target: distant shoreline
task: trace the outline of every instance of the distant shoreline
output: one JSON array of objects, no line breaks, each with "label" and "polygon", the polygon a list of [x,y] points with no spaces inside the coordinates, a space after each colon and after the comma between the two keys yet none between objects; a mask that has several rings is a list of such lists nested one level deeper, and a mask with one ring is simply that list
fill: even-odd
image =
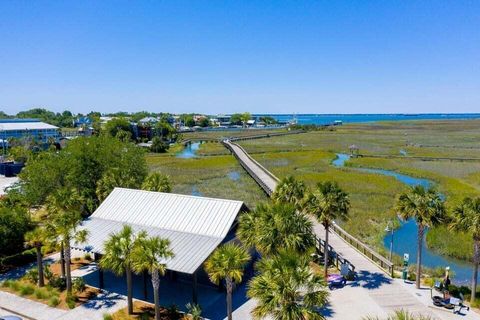
[{"label": "distant shoreline", "polygon": [[363,123],[385,121],[425,120],[465,120],[480,119],[480,113],[430,113],[408,114],[403,113],[401,114],[254,114],[251,116],[256,117],[269,116],[282,123],[293,122],[300,124],[305,124],[324,125],[333,124],[334,122],[346,124],[349,123]]}]

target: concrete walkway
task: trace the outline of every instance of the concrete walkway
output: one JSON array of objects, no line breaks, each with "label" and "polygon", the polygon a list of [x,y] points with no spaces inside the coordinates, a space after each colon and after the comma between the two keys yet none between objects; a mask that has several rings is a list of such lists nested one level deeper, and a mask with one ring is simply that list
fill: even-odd
[{"label": "concrete walkway", "polygon": [[[344,288],[331,291],[330,303],[322,312],[328,319],[351,320],[357,320],[367,316],[375,316],[384,317],[396,310],[403,309],[413,313],[430,316],[434,319],[446,320],[462,318],[467,319],[480,319],[479,315],[473,311],[466,311],[461,315],[455,314],[451,311],[433,307],[430,297],[430,289],[417,290],[413,284],[407,284],[399,280],[393,279],[361,253],[348,244],[334,232],[329,232],[329,242],[335,251],[347,259],[356,267],[357,279],[347,284]],[[275,190],[278,179],[262,166],[248,155],[244,149],[229,141],[224,141],[235,154],[245,168],[257,181],[259,177],[262,181],[259,186],[265,185],[271,190]],[[251,318],[249,314],[256,304],[251,299],[241,307],[234,311],[234,319],[242,320]],[[322,225],[314,220],[314,232],[321,239],[325,239],[325,230]]]},{"label": "concrete walkway", "polygon": [[[113,313],[127,306],[126,297],[116,293],[105,291],[81,305],[71,310],[64,310],[50,307],[46,304],[30,300],[11,293],[0,291],[0,309],[5,309],[0,314],[15,314],[29,319],[40,320],[50,320],[54,319],[65,320],[102,320],[105,313]],[[23,276],[28,269],[36,266],[36,263],[17,268],[0,276],[0,282],[7,279],[17,279]],[[82,277],[97,270],[97,265],[93,263],[72,271],[72,277]],[[44,258],[44,263],[52,263],[58,261],[60,256],[57,252]],[[72,250],[72,258],[84,256],[85,253],[77,250]]]},{"label": "concrete walkway", "polygon": [[50,307],[48,305],[38,302],[33,301],[7,292],[0,291],[0,308],[4,309],[9,312],[25,317],[38,320],[46,320],[57,319],[65,315],[68,311]]}]

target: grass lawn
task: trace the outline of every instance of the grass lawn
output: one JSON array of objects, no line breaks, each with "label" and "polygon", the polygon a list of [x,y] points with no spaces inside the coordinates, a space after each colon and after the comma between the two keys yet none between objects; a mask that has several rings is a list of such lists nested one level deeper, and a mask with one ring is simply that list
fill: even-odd
[{"label": "grass lawn", "polygon": [[[480,120],[452,121],[420,121],[388,122],[365,124],[354,124],[337,127],[332,131],[319,131],[302,134],[264,139],[241,141],[240,144],[258,160],[280,178],[291,173],[311,186],[322,180],[336,180],[350,195],[352,204],[351,217],[349,221],[342,223],[346,230],[380,250],[384,250],[382,242],[385,225],[388,220],[396,218],[393,209],[396,195],[406,190],[406,186],[391,177],[356,171],[353,167],[379,168],[397,171],[409,175],[434,181],[438,190],[447,196],[447,205],[451,208],[465,196],[473,196],[480,195],[480,159],[480,148],[478,144],[480,137]],[[427,237],[428,245],[441,253],[466,258],[471,256],[471,241],[469,235],[455,234],[456,242],[444,238],[445,227],[430,230]],[[365,157],[349,160],[346,168],[336,168],[331,165],[336,153],[348,153],[351,144],[356,145]],[[454,160],[435,160],[440,157]],[[458,159],[470,159],[467,161],[458,161]],[[401,155],[401,151],[406,152],[406,156]]]}]

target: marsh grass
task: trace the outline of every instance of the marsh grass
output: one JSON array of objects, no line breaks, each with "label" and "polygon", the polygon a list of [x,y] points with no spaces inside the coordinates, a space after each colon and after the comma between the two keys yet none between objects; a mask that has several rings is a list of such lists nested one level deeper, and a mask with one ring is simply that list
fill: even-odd
[{"label": "marsh grass", "polygon": [[[397,195],[408,188],[393,177],[355,171],[354,167],[385,169],[433,181],[439,191],[447,197],[447,206],[451,208],[466,196],[478,196],[480,185],[480,161],[462,161],[442,160],[422,161],[408,156],[466,158],[480,158],[480,148],[478,144],[480,137],[480,120],[460,121],[415,121],[344,125],[333,131],[319,131],[302,134],[264,139],[241,141],[240,144],[258,160],[280,178],[292,173],[310,185],[329,179],[335,180],[350,193],[352,205],[350,220],[342,224],[347,231],[360,238],[380,251],[385,251],[383,247],[384,228],[388,220],[396,218],[393,208]],[[427,244],[430,248],[443,254],[465,259],[471,258],[472,242],[468,234],[453,234],[444,227],[431,229],[427,235]],[[357,144],[362,154],[375,156],[350,159],[345,168],[334,168],[331,163],[337,153],[349,153],[348,147],[352,144]],[[455,241],[445,239],[445,231],[454,236]],[[399,150],[407,151],[407,157],[399,157]]]},{"label": "marsh grass", "polygon": [[353,235],[358,237],[379,250],[383,250],[383,235],[387,221],[395,218],[395,214],[392,209],[396,194],[407,189],[404,185],[391,177],[361,172],[348,168],[337,168],[331,165],[331,161],[336,157],[335,153],[323,151],[299,151],[295,152],[268,153],[257,154],[253,157],[280,178],[292,174],[297,178],[302,180],[312,188],[319,181],[335,180],[350,194],[351,205],[350,219],[341,223],[344,228]]},{"label": "marsh grass", "polygon": [[[146,159],[150,170],[162,172],[170,177],[173,187],[173,192],[184,194],[192,194],[192,190],[198,191],[201,195],[211,197],[222,198],[243,201],[249,208],[254,208],[257,203],[262,201],[266,201],[267,197],[253,179],[246,173],[233,156],[229,155],[211,156],[207,157],[201,156],[189,159],[177,158],[173,155],[168,154],[160,155],[149,154]],[[238,180],[233,180],[227,175],[231,172],[238,172],[240,177]]]}]

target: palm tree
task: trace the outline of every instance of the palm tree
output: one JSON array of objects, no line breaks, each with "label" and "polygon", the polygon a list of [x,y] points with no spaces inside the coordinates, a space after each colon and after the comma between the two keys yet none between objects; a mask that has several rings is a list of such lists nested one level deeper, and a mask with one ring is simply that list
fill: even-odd
[{"label": "palm tree", "polygon": [[135,177],[131,176],[126,176],[126,173],[121,170],[117,168],[114,168],[104,173],[104,174],[100,180],[98,180],[96,190],[96,194],[99,201],[103,201],[113,191],[115,187],[133,188],[137,188],[140,186]]},{"label": "palm tree", "polygon": [[318,183],[316,191],[307,195],[304,205],[304,211],[316,217],[317,220],[324,226],[325,232],[324,255],[324,275],[326,279],[328,274],[329,256],[329,226],[337,219],[347,219],[350,206],[349,195],[339,187],[337,183],[328,181],[322,183]]},{"label": "palm tree", "polygon": [[34,230],[30,231],[25,234],[26,245],[32,247],[36,249],[37,262],[38,278],[38,286],[43,288],[44,284],[44,275],[43,260],[42,247],[46,241],[46,231],[42,226],[37,226]]},{"label": "palm tree", "polygon": [[141,189],[143,190],[169,193],[172,189],[171,184],[169,178],[165,175],[158,172],[154,172],[150,174],[146,177],[146,178],[142,184]]},{"label": "palm tree", "polygon": [[257,305],[252,312],[254,319],[262,319],[270,315],[273,319],[284,320],[306,320],[325,319],[322,315],[317,312],[318,308],[326,304],[328,300],[328,293],[325,289],[325,283],[322,277],[312,271],[309,265],[309,260],[307,255],[300,255],[286,251],[281,251],[277,255],[263,259],[257,264],[259,273],[249,282],[247,294],[250,298],[254,298],[258,301]]},{"label": "palm tree", "polygon": [[132,268],[134,272],[139,273],[147,271],[152,275],[152,284],[154,296],[155,310],[155,319],[160,320],[159,290],[160,280],[160,275],[162,276],[165,274],[166,268],[165,260],[174,256],[173,252],[169,249],[170,241],[167,239],[163,239],[159,237],[155,237],[147,238],[145,234],[140,234],[132,253]]},{"label": "palm tree", "polygon": [[65,270],[67,294],[72,294],[71,262],[71,243],[73,240],[76,244],[85,242],[88,234],[87,230],[79,230],[78,228],[82,220],[81,211],[81,198],[75,190],[63,188],[59,190],[48,198],[47,208],[49,215],[45,228],[49,236],[53,242],[58,242],[62,245],[65,262]]},{"label": "palm tree", "polygon": [[293,176],[288,176],[283,179],[280,182],[277,186],[275,191],[271,196],[274,201],[280,203],[290,203],[298,206],[300,205],[305,194],[306,189],[305,184],[301,181],[296,180]]},{"label": "palm tree", "polygon": [[205,263],[205,270],[209,276],[210,280],[217,285],[224,279],[226,283],[227,297],[227,308],[228,320],[232,320],[232,301],[233,283],[240,283],[242,280],[244,269],[246,265],[250,260],[250,256],[244,248],[232,243],[227,243],[217,248],[207,260]]},{"label": "palm tree", "polygon": [[425,229],[438,224],[442,221],[445,215],[445,211],[444,202],[441,198],[440,194],[431,188],[425,188],[420,185],[418,185],[411,188],[408,192],[401,194],[398,198],[396,205],[396,210],[402,219],[408,219],[412,218],[416,220],[418,230],[417,235],[417,255],[416,278],[416,287],[420,288],[422,253],[422,249]]},{"label": "palm tree", "polygon": [[454,210],[453,220],[449,227],[452,229],[458,231],[471,233],[473,238],[474,246],[473,259],[474,269],[472,277],[471,304],[475,302],[476,294],[478,271],[478,267],[480,260],[480,197],[472,198],[466,197]]},{"label": "palm tree", "polygon": [[80,231],[78,228],[82,220],[80,213],[65,213],[52,217],[52,220],[48,222],[50,230],[55,230],[55,233],[59,240],[63,245],[65,261],[65,273],[67,294],[72,294],[71,262],[71,245],[72,241],[76,244],[85,242],[88,234],[88,231],[84,229]]},{"label": "palm tree", "polygon": [[133,314],[132,289],[132,268],[133,252],[136,245],[146,237],[146,233],[142,232],[135,234],[132,228],[125,224],[119,232],[111,234],[104,244],[104,254],[100,262],[100,267],[103,269],[107,269],[113,271],[116,275],[120,276],[124,273],[126,274],[127,292],[128,313]]},{"label": "palm tree", "polygon": [[188,317],[188,319],[193,320],[201,320],[202,309],[201,309],[200,305],[193,303],[187,303],[186,306],[187,309],[189,314]]},{"label": "palm tree", "polygon": [[243,214],[240,218],[239,227],[237,231],[237,235],[242,242],[247,246],[256,248],[258,252],[264,255],[269,255],[277,253],[280,249],[285,248],[298,252],[306,252],[315,245],[315,240],[312,228],[312,223],[306,215],[298,211],[293,204],[277,203],[269,206],[265,205],[259,205],[254,211]]}]

